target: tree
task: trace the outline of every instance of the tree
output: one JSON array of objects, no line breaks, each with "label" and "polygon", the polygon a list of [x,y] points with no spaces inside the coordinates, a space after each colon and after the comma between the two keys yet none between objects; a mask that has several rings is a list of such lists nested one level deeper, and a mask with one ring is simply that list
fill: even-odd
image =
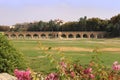
[{"label": "tree", "polygon": [[107,29],[108,24],[109,20],[101,20],[100,25],[99,23],[100,27],[99,25],[99,31],[106,31]]},{"label": "tree", "polygon": [[79,20],[79,24],[80,28],[82,31],[86,31],[87,30],[86,25],[87,17],[85,15],[83,19],[82,16]]},{"label": "tree", "polygon": [[109,32],[109,36],[114,37],[120,37],[120,14],[116,15],[118,16],[114,16],[111,18],[107,27],[107,31]]},{"label": "tree", "polygon": [[66,22],[65,24],[61,25],[61,29],[60,27],[61,31],[79,31],[79,29],[78,22]]},{"label": "tree", "polygon": [[8,26],[0,26],[0,31],[9,31],[10,29],[10,27]]},{"label": "tree", "polygon": [[99,31],[100,30],[100,26],[101,20],[98,18],[90,18],[92,19],[88,19],[87,22],[87,31]]},{"label": "tree", "polygon": [[56,20],[51,20],[48,22],[49,30],[50,31],[58,31],[60,27],[60,22],[59,22]]}]

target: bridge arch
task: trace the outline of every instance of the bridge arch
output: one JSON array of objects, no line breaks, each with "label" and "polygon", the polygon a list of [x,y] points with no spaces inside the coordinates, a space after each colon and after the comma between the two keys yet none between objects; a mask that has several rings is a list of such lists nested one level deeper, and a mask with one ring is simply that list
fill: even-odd
[{"label": "bridge arch", "polygon": [[97,38],[103,38],[103,35],[101,34],[97,34]]},{"label": "bridge arch", "polygon": [[49,33],[48,36],[49,38],[53,38],[53,34],[51,33]]},{"label": "bridge arch", "polygon": [[33,38],[39,38],[39,35],[37,34],[33,34]]},{"label": "bridge arch", "polygon": [[23,34],[19,34],[18,37],[19,38],[24,38],[24,35]]},{"label": "bridge arch", "polygon": [[68,37],[69,38],[74,38],[74,35],[73,34],[69,34]]},{"label": "bridge arch", "polygon": [[45,34],[41,34],[41,38],[46,38],[46,35]]},{"label": "bridge arch", "polygon": [[90,38],[95,38],[95,36],[92,32],[92,34],[90,34]]},{"label": "bridge arch", "polygon": [[68,37],[64,34],[62,34],[61,36],[62,38],[66,38]]},{"label": "bridge arch", "polygon": [[15,34],[11,34],[10,37],[13,38],[17,38],[17,35]]},{"label": "bridge arch", "polygon": [[30,34],[26,34],[26,38],[32,38],[32,35]]},{"label": "bridge arch", "polygon": [[81,38],[81,35],[80,34],[76,34],[76,38]]},{"label": "bridge arch", "polygon": [[9,38],[9,35],[7,34],[4,35],[8,38]]},{"label": "bridge arch", "polygon": [[88,38],[88,35],[87,34],[83,34],[83,38]]}]

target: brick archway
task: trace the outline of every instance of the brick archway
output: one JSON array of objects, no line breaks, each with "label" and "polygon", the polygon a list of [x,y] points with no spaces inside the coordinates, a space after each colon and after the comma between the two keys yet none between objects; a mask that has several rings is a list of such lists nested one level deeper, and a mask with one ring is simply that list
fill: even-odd
[{"label": "brick archway", "polygon": [[32,34],[26,34],[25,37],[29,39],[30,38],[32,38]]},{"label": "brick archway", "polygon": [[62,34],[61,36],[62,38],[66,38],[68,37],[64,34]]},{"label": "brick archway", "polygon": [[15,34],[11,34],[10,37],[13,38],[17,38],[16,34],[14,33]]},{"label": "brick archway", "polygon": [[63,38],[70,39],[68,38],[72,39],[71,38],[77,39],[82,38],[104,38],[104,34],[105,36],[106,32],[4,32],[5,36],[6,36],[11,39],[13,38],[17,38],[17,39],[21,38],[28,39],[46,39],[55,38],[59,38],[59,39]]},{"label": "brick archway", "polygon": [[24,34],[20,34],[19,33],[18,38],[24,38]]},{"label": "brick archway", "polygon": [[76,34],[76,38],[81,38],[81,35],[80,34]]},{"label": "brick archway", "polygon": [[68,37],[69,38],[74,38],[74,35],[73,34],[69,34]]},{"label": "brick archway", "polygon": [[37,38],[35,39],[39,38],[39,34],[33,34],[33,38]]},{"label": "brick archway", "polygon": [[46,35],[45,34],[41,34],[41,38],[46,38]]},{"label": "brick archway", "polygon": [[83,38],[88,38],[88,35],[87,34],[83,34]]},{"label": "brick archway", "polygon": [[95,36],[92,32],[92,34],[90,34],[90,38],[95,38]]}]

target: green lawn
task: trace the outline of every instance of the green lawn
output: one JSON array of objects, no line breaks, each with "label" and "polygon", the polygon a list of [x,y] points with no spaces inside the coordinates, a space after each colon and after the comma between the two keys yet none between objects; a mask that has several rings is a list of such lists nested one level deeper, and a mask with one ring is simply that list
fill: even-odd
[{"label": "green lawn", "polygon": [[[81,64],[87,64],[91,59],[91,58],[95,53],[88,51],[71,51],[72,49],[72,47],[81,48],[83,48],[88,49],[88,48],[92,49],[99,48],[97,49],[104,48],[116,48],[120,49],[120,39],[89,39],[73,40],[55,40],[51,39],[53,40],[10,40],[13,44],[19,51],[23,53],[26,59],[28,66],[34,70],[35,71],[39,72],[39,71],[47,73],[51,71],[54,71],[56,66],[55,64],[50,63],[51,60],[47,58],[45,52],[49,54],[51,54],[57,59],[59,59],[61,55],[64,55],[66,59],[70,60],[68,61],[73,61],[80,60]],[[102,61],[103,60],[105,65],[109,67],[111,66],[113,62],[117,60],[118,61],[120,61],[120,52],[118,51],[111,51],[113,52],[107,51],[103,51],[101,55],[98,56],[100,57]],[[45,51],[41,50],[40,47],[41,47],[39,43],[43,44],[42,45],[42,47],[50,47],[48,48],[53,47],[51,48],[58,47],[71,47],[71,49],[66,51],[53,50]]]}]

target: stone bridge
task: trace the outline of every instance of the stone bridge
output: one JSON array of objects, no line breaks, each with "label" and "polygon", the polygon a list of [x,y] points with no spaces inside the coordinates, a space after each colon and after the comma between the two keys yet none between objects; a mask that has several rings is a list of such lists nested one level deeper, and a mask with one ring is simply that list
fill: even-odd
[{"label": "stone bridge", "polygon": [[87,38],[104,38],[104,37],[106,33],[107,32],[82,32],[78,31],[80,32],[4,32],[4,35],[8,37],[10,39],[49,39],[53,38],[64,39],[72,39]]}]

